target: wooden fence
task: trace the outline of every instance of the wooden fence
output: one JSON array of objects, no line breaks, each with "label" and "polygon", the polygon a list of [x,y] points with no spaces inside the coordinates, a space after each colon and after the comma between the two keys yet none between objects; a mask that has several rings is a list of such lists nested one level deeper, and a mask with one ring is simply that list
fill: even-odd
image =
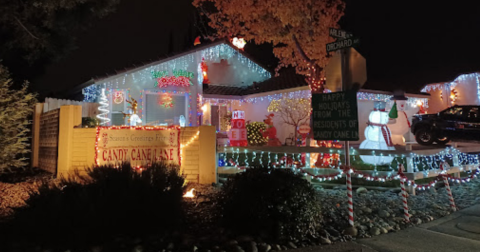
[{"label": "wooden fence", "polygon": [[38,168],[48,171],[54,174],[56,173],[58,156],[58,148],[59,126],[59,117],[60,109],[56,109],[40,115],[39,129],[38,156]]},{"label": "wooden fence", "polygon": [[69,100],[52,98],[46,98],[45,101],[43,108],[43,112],[45,113],[53,110],[60,109],[61,106],[68,105],[77,105],[82,106],[82,117],[94,117],[98,114],[98,110],[99,104],[97,103],[92,103]]}]

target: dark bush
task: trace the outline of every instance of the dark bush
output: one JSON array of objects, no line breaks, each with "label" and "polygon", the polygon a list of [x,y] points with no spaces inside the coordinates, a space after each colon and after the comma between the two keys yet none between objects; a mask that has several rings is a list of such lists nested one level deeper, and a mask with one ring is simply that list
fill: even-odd
[{"label": "dark bush", "polygon": [[164,234],[171,231],[178,226],[183,218],[182,207],[182,199],[184,178],[179,175],[177,167],[161,164],[155,164],[141,172],[136,171],[127,164],[123,164],[116,168],[109,166],[98,167],[88,171],[89,176],[64,179],[57,185],[44,185],[39,188],[39,193],[31,195],[27,202],[27,207],[17,209],[14,218],[5,231],[10,242],[15,241],[21,244],[25,243],[39,245],[51,248],[71,248],[101,244],[115,237],[122,236],[131,236],[140,237],[145,234]]},{"label": "dark bush", "polygon": [[314,235],[318,230],[321,220],[320,206],[316,198],[314,188],[302,176],[294,174],[291,170],[267,168],[251,168],[242,173],[237,174],[226,182],[221,193],[221,203],[223,215],[223,226],[238,235],[243,234],[260,235],[267,239],[282,240],[296,240],[309,235]]}]

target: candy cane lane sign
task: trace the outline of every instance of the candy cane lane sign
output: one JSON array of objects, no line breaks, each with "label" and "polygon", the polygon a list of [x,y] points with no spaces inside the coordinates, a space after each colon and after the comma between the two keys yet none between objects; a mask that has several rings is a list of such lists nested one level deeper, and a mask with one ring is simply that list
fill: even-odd
[{"label": "candy cane lane sign", "polygon": [[98,127],[95,149],[96,153],[95,158],[96,165],[118,164],[124,162],[130,162],[132,166],[137,167],[145,166],[154,162],[167,162],[165,163],[180,165],[180,128],[175,126],[173,127],[130,127],[126,126],[118,127]]}]

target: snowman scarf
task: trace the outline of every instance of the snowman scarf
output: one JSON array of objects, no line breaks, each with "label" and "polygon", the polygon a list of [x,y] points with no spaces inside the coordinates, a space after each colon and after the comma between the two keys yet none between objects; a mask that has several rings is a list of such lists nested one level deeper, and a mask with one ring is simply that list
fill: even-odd
[{"label": "snowman scarf", "polygon": [[367,124],[367,125],[372,126],[376,126],[381,128],[382,134],[384,138],[387,145],[388,147],[393,146],[393,143],[391,137],[391,133],[387,125],[388,124],[373,123],[369,121]]}]

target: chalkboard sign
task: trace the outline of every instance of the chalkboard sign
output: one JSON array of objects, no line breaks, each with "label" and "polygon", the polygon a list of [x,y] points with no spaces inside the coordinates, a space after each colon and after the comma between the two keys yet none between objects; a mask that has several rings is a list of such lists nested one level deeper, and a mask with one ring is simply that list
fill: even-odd
[{"label": "chalkboard sign", "polygon": [[313,126],[314,140],[330,140],[351,141],[355,141],[359,140],[358,114],[357,107],[356,91],[347,91],[345,92],[339,92],[320,94],[312,94],[312,106]]}]

